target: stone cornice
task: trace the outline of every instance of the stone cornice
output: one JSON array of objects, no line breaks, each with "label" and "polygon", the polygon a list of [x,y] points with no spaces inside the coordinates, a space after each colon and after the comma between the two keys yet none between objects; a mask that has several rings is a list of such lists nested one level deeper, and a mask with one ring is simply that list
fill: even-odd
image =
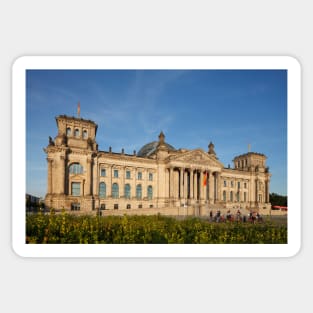
[{"label": "stone cornice", "polygon": [[107,160],[109,159],[115,161],[115,160],[124,161],[129,161],[137,163],[145,163],[150,164],[157,165],[157,164],[156,160],[147,158],[140,157],[133,155],[124,154],[118,153],[99,151],[97,155],[99,162],[101,162],[101,158],[105,158]]}]

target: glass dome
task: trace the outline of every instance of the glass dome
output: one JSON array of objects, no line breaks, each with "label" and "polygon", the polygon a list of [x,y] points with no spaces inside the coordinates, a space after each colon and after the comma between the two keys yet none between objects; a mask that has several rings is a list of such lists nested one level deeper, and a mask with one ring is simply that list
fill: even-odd
[{"label": "glass dome", "polygon": [[[141,148],[137,154],[137,156],[142,157],[148,157],[153,154],[156,150],[159,143],[159,141],[156,141],[149,143],[145,145]],[[165,142],[165,145],[169,151],[175,151],[176,149],[172,146],[169,144]]]}]

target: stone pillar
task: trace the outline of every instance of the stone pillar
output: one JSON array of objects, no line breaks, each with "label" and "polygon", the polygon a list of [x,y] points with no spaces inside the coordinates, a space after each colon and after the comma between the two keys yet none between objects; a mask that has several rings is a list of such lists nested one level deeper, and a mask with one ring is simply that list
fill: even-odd
[{"label": "stone pillar", "polygon": [[194,173],[194,197],[197,201],[199,197],[198,192],[198,170],[196,169]]},{"label": "stone pillar", "polygon": [[214,203],[215,198],[214,193],[215,192],[214,189],[215,189],[214,182],[214,176],[212,171],[210,171],[209,174],[209,197],[210,203]]},{"label": "stone pillar", "polygon": [[174,197],[174,170],[172,166],[170,169],[170,198],[173,199]]},{"label": "stone pillar", "polygon": [[136,170],[134,167],[131,172],[131,198],[133,198],[131,199],[136,198]]},{"label": "stone pillar", "polygon": [[180,168],[180,172],[179,181],[180,179],[179,192],[180,190],[179,195],[180,199],[183,199],[184,197],[184,193],[183,189],[184,183],[184,169],[182,168]]},{"label": "stone pillar", "polygon": [[142,174],[142,197],[143,199],[147,198],[147,170],[145,169],[143,169]]},{"label": "stone pillar", "polygon": [[57,193],[61,194],[64,194],[65,178],[65,158],[62,154],[60,157],[60,173],[58,186],[59,192]]},{"label": "stone pillar", "polygon": [[200,186],[199,191],[200,194],[199,195],[200,200],[203,200],[204,198],[204,191],[203,180],[204,176],[202,168],[200,171],[200,177],[199,188]]},{"label": "stone pillar", "polygon": [[220,187],[220,173],[218,172],[216,172],[216,199],[217,201],[221,200],[220,192],[221,188]]},{"label": "stone pillar", "polygon": [[190,199],[193,199],[194,197],[194,178],[193,174],[194,176],[193,168],[191,168],[190,171]]},{"label": "stone pillar", "polygon": [[92,179],[91,181],[92,165],[92,159],[87,159],[87,174],[85,188],[84,192],[85,191],[84,195],[85,195],[89,196],[91,193],[91,185]]},{"label": "stone pillar", "polygon": [[258,193],[258,186],[259,182],[257,178],[255,181],[255,201],[258,202],[259,202]]},{"label": "stone pillar", "polygon": [[112,197],[112,183],[113,171],[113,167],[111,164],[108,168],[108,183],[106,187],[107,187],[107,195],[108,197]]},{"label": "stone pillar", "polygon": [[120,189],[120,197],[125,197],[125,175],[126,175],[125,171],[125,167],[122,167],[120,171],[121,173],[121,186],[119,187]]},{"label": "stone pillar", "polygon": [[188,172],[186,171],[184,171],[184,199],[187,200],[188,196]]},{"label": "stone pillar", "polygon": [[269,203],[270,202],[269,197],[269,183],[270,183],[268,179],[266,182],[266,202]]},{"label": "stone pillar", "polygon": [[48,165],[48,169],[47,186],[47,192],[48,194],[52,194],[53,192],[53,187],[52,172],[53,160],[48,158],[47,159]]}]

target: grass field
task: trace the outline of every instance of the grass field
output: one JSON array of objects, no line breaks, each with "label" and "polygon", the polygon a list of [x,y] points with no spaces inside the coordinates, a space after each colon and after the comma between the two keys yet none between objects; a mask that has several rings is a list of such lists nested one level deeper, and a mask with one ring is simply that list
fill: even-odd
[{"label": "grass field", "polygon": [[287,221],[285,217],[273,217],[254,224],[249,222],[232,222],[228,221],[220,223],[212,222],[202,218],[193,218],[177,219],[173,217],[167,217],[159,215],[151,216],[111,216],[107,217],[87,216],[77,216],[65,213],[59,214],[52,212],[48,214],[39,213],[26,215],[26,243],[35,244],[123,244],[168,244],[172,243],[177,244],[287,244]]}]

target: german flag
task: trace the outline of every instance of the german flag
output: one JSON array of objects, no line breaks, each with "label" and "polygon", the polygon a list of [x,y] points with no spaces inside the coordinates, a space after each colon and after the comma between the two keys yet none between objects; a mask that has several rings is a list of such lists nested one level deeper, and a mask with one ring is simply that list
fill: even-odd
[{"label": "german flag", "polygon": [[207,184],[207,172],[205,172],[203,178],[203,186],[206,186]]}]

